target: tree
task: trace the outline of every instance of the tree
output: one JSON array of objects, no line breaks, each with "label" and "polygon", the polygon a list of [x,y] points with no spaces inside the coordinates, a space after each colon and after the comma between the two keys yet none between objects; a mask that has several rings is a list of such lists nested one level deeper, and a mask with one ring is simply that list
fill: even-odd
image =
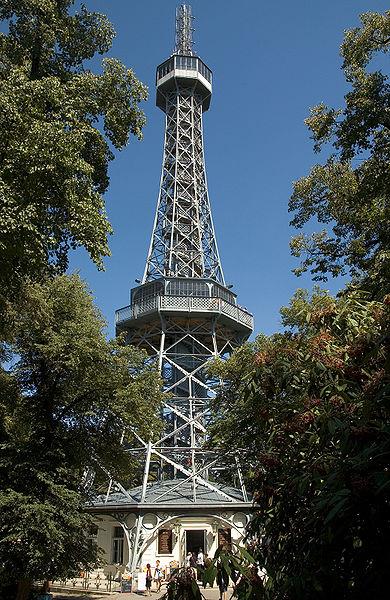
[{"label": "tree", "polygon": [[23,599],[33,579],[50,579],[67,576],[96,562],[96,548],[91,548],[85,534],[91,521],[84,507],[91,497],[89,488],[82,485],[83,475],[87,468],[98,473],[100,466],[120,480],[132,472],[133,463],[121,442],[123,430],[134,431],[143,436],[158,435],[160,421],[156,416],[162,398],[160,377],[143,352],[124,344],[123,340],[107,341],[104,334],[105,323],[93,304],[90,294],[77,276],[59,276],[43,284],[31,284],[25,287],[23,305],[10,317],[13,321],[14,341],[8,348],[9,370],[1,370],[0,405],[1,421],[0,486],[0,569],[20,582],[18,599]]},{"label": "tree", "polygon": [[390,10],[383,14],[367,13],[361,15],[362,26],[346,32],[341,51],[346,82],[352,87],[345,97],[345,108],[338,110],[320,104],[312,109],[306,122],[312,133],[315,151],[319,152],[322,146],[331,147],[332,151],[324,164],[314,166],[309,174],[295,182],[289,209],[296,212],[291,223],[300,229],[313,217],[326,228],[311,235],[300,234],[293,238],[291,244],[292,254],[303,258],[301,265],[295,271],[298,275],[309,269],[315,280],[326,280],[328,275],[350,274],[380,297],[389,292],[390,270],[390,240],[388,224],[390,213],[390,183],[389,171],[390,149],[390,121],[389,117],[390,89],[387,76],[379,70],[369,71],[372,59],[380,60],[380,54],[388,52],[390,45]]},{"label": "tree", "polygon": [[113,27],[104,15],[88,11],[84,6],[77,12],[69,12],[75,0],[2,0],[0,8],[0,18],[8,24],[8,34],[0,33],[0,195],[1,210],[0,231],[0,304],[15,298],[26,278],[38,282],[49,276],[66,272],[69,248],[84,247],[98,267],[102,268],[102,257],[109,255],[107,236],[112,230],[106,216],[103,195],[109,185],[108,164],[114,157],[112,149],[119,150],[125,146],[130,134],[140,137],[145,118],[138,104],[146,98],[146,89],[136,78],[133,72],[113,58],[103,60],[103,72],[97,76],[84,66],[85,61],[109,51],[114,35]]},{"label": "tree", "polygon": [[265,590],[269,598],[294,600],[338,598],[358,600],[372,595],[379,599],[387,597],[387,583],[390,561],[388,542],[390,531],[390,376],[389,372],[390,296],[382,302],[369,300],[366,293],[355,291],[336,300],[318,290],[310,300],[306,292],[298,291],[288,308],[281,309],[286,332],[267,337],[262,335],[255,343],[241,348],[225,364],[221,361],[214,365],[214,372],[227,382],[216,401],[212,440],[218,446],[239,452],[256,502],[255,513],[249,529],[255,543],[255,555],[269,575]]},{"label": "tree", "polygon": [[214,404],[214,420],[210,443],[240,452],[257,507],[249,529],[258,561],[267,569],[266,597],[275,600],[300,600],[336,598],[362,600],[370,596],[386,599],[390,564],[388,541],[390,533],[390,370],[389,217],[390,89],[386,78],[380,71],[368,72],[369,62],[380,52],[387,52],[390,42],[390,11],[382,15],[370,12],[361,16],[362,27],[346,32],[342,50],[345,75],[352,88],[345,98],[346,106],[340,111],[318,105],[307,120],[318,152],[325,143],[334,148],[325,165],[316,165],[308,176],[296,181],[289,209],[296,212],[292,224],[301,228],[313,217],[328,227],[328,231],[295,237],[291,243],[293,254],[304,257],[297,274],[309,269],[316,280],[349,273],[354,279],[336,299],[317,288],[312,297],[298,289],[289,306],[282,309],[284,331],[269,337],[263,336],[236,351],[227,362],[218,361],[211,369],[226,382]]}]

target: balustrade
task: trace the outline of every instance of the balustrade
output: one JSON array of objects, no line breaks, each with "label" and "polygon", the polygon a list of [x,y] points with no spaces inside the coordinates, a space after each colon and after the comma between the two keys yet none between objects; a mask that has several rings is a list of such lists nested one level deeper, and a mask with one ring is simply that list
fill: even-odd
[{"label": "balustrade", "polygon": [[158,311],[193,312],[217,312],[225,315],[248,327],[253,328],[253,316],[244,309],[239,306],[230,303],[220,298],[214,297],[171,296],[169,295],[160,295],[147,298],[139,302],[135,302],[132,306],[127,306],[116,311],[116,323],[118,324],[129,320],[136,319],[151,312]]}]

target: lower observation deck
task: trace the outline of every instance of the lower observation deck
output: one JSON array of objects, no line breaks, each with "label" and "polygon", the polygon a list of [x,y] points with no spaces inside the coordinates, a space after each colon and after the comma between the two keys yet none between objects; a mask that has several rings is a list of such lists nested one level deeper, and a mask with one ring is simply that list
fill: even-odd
[{"label": "lower observation deck", "polygon": [[146,318],[150,318],[152,313],[160,313],[168,315],[189,316],[218,316],[222,319],[228,321],[236,329],[246,330],[249,334],[253,329],[254,323],[252,314],[251,314],[243,308],[218,297],[206,297],[159,295],[155,295],[122,308],[116,311],[116,325],[119,330],[135,326],[137,321],[141,322]]}]

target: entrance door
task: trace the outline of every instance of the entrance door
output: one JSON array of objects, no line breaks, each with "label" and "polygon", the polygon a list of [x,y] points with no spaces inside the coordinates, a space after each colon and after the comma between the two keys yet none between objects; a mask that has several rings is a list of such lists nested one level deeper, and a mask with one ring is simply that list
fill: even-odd
[{"label": "entrance door", "polygon": [[204,552],[206,552],[205,541],[205,530],[186,530],[186,556],[190,552],[195,552],[197,556],[200,548]]}]

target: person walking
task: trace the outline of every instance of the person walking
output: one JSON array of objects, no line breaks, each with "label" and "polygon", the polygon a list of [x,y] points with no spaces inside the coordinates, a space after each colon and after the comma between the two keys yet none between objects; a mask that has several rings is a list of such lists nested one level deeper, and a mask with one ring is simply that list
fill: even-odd
[{"label": "person walking", "polygon": [[[206,572],[209,567],[210,567],[212,563],[212,559],[205,553],[204,558],[204,572]],[[207,587],[207,583],[204,581],[204,577],[203,580],[203,587],[205,588]],[[213,587],[213,583],[212,584],[211,582],[210,587]]]},{"label": "person walking", "polygon": [[149,597],[151,594],[151,586],[153,578],[152,573],[151,566],[149,562],[146,566],[146,593]]},{"label": "person walking", "polygon": [[160,565],[160,561],[158,559],[156,562],[156,565],[154,573],[154,578],[156,582],[157,586],[157,592],[159,592],[160,591],[163,577],[163,573],[162,569]]},{"label": "person walking", "polygon": [[218,560],[217,565],[217,573],[216,578],[217,584],[219,588],[220,594],[220,600],[226,600],[227,594],[228,585],[229,581],[229,577],[225,569],[224,569],[220,560]]}]

